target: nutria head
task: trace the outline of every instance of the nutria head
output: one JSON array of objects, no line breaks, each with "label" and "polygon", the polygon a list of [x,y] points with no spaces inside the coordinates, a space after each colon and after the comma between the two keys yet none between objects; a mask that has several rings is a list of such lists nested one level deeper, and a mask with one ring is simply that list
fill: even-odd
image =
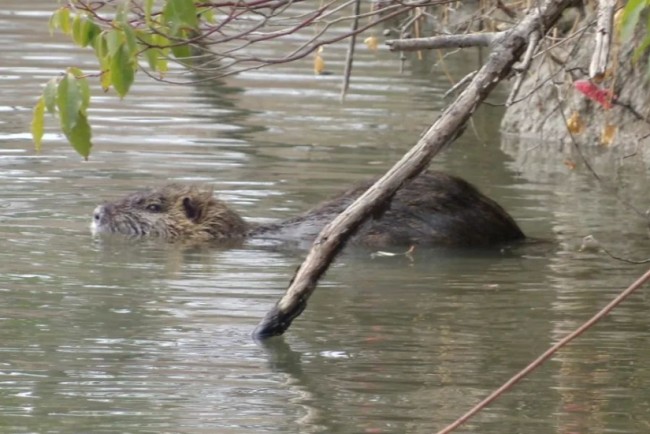
[{"label": "nutria head", "polygon": [[104,233],[117,233],[133,237],[149,237],[160,238],[168,241],[187,240],[191,241],[232,240],[243,238],[249,228],[244,220],[224,203],[214,197],[212,188],[193,185],[170,184],[162,187],[134,193],[120,200],[106,203],[97,207],[94,211],[91,227],[93,234]]}]

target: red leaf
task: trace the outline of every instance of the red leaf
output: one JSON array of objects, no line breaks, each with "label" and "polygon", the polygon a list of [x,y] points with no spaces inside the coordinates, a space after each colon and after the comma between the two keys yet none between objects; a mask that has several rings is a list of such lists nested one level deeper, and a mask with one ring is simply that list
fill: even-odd
[{"label": "red leaf", "polygon": [[574,82],[575,88],[582,93],[591,100],[595,101],[605,108],[609,110],[612,106],[613,94],[609,89],[604,89],[599,87],[591,81],[587,80],[578,80]]}]

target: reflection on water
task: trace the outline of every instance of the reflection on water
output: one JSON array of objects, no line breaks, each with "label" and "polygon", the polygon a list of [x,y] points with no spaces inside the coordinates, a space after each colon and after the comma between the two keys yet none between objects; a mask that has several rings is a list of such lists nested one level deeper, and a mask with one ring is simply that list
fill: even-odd
[{"label": "reflection on water", "polygon": [[[81,162],[52,125],[47,131],[44,153],[35,156],[28,137],[31,109],[40,86],[70,63],[92,68],[92,59],[59,38],[50,38],[45,25],[52,1],[8,2],[0,13],[0,90],[0,295],[0,432],[430,432],[444,426],[593,313],[642,270],[591,252],[578,252],[581,238],[592,233],[616,253],[639,258],[646,255],[647,225],[583,170],[571,171],[540,156],[528,161],[506,146],[514,161],[499,150],[497,110],[480,110],[467,134],[433,166],[464,176],[511,211],[528,234],[551,241],[543,247],[494,252],[416,251],[413,262],[403,257],[369,259],[368,251],[350,251],[339,259],[286,337],[257,346],[249,333],[282,292],[304,253],[257,246],[232,249],[188,249],[155,243],[92,239],[88,229],[91,211],[101,200],[116,198],[139,187],[172,180],[206,182],[250,220],[261,221],[292,215],[358,180],[380,173],[410,147],[436,115],[449,84],[444,74],[400,74],[398,61],[392,54],[360,52],[349,98],[339,104],[339,76],[312,77],[309,61],[188,87],[167,86],[142,79],[123,103],[111,95],[98,95],[90,112],[97,144],[89,162]],[[647,299],[641,293],[476,418],[459,432],[504,433],[646,432],[649,385]],[[647,187],[633,169],[610,177],[627,185],[616,193],[644,210]],[[449,58],[448,73],[459,79],[467,70]],[[328,48],[334,66],[346,47]],[[470,53],[462,61],[475,65]]]}]

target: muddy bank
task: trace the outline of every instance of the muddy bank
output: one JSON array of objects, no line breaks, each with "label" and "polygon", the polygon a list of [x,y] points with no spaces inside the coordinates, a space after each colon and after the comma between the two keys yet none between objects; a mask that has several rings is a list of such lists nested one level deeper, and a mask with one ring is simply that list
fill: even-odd
[{"label": "muddy bank", "polygon": [[[530,160],[533,155],[538,154],[535,162],[551,160],[547,164],[558,165],[553,171],[565,164],[580,163],[573,141],[581,148],[587,150],[597,166],[616,166],[630,158],[640,158],[647,166],[650,161],[649,139],[650,127],[649,85],[646,79],[648,54],[644,54],[637,62],[633,61],[634,43],[623,44],[615,40],[609,63],[610,67],[606,79],[598,85],[603,89],[611,89],[621,103],[629,106],[644,119],[640,119],[630,109],[615,103],[610,109],[587,98],[574,87],[575,80],[586,80],[594,46],[595,18],[591,17],[577,24],[576,29],[586,29],[582,31],[576,31],[571,39],[539,56],[529,71],[518,95],[517,102],[506,110],[501,126],[504,137],[504,149],[519,161]],[[566,124],[572,125],[571,133]]]}]

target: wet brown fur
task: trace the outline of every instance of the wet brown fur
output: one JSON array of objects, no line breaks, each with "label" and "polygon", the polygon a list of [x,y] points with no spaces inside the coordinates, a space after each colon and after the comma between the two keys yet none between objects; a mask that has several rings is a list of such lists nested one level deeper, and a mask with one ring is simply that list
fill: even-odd
[{"label": "wet brown fur", "polygon": [[[268,238],[300,242],[313,240],[323,227],[365,191],[373,183],[371,181],[336,196],[301,215],[275,224],[255,226],[248,224],[224,203],[213,196],[212,190],[204,187],[173,184],[160,188],[132,194],[121,200],[105,204],[100,212],[96,211],[95,220],[104,224],[98,232],[119,232],[134,236],[155,236],[171,241],[234,241],[252,237]],[[525,238],[513,219],[494,201],[483,195],[473,186],[462,179],[438,172],[428,172],[406,183],[395,195],[388,206],[366,221],[352,238],[353,243],[375,247],[401,245],[486,246]]]},{"label": "wet brown fur", "polygon": [[223,202],[215,198],[211,188],[193,185],[170,184],[163,187],[137,192],[117,201],[104,204],[101,212],[95,211],[95,220],[107,225],[106,229],[99,232],[115,232],[133,236],[145,236],[158,237],[172,242],[182,240],[203,242],[204,241],[221,241],[242,239],[250,228],[243,219]]}]

